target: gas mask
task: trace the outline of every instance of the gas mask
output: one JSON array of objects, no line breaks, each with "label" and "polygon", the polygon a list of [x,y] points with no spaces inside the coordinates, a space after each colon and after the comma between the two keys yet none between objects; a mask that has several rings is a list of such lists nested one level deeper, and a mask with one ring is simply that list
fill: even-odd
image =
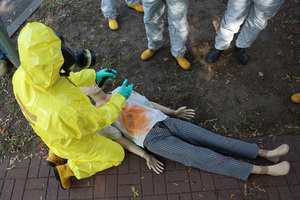
[{"label": "gas mask", "polygon": [[60,73],[61,76],[69,76],[69,74],[76,66],[80,68],[81,69],[85,69],[94,66],[96,62],[96,55],[94,51],[93,50],[85,49],[80,49],[75,52],[70,48],[67,45],[63,37],[59,35],[56,35],[60,38],[61,42],[61,49],[64,60],[64,62],[61,68],[65,71]]}]

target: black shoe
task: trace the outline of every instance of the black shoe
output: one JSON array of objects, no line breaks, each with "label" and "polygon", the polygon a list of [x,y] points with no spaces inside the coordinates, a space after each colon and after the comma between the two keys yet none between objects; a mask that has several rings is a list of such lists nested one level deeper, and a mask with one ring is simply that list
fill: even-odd
[{"label": "black shoe", "polygon": [[237,57],[240,63],[244,65],[247,64],[247,63],[249,59],[248,54],[246,53],[244,48],[239,48],[235,46],[234,49],[237,55]]},{"label": "black shoe", "polygon": [[224,50],[220,50],[216,49],[214,51],[207,55],[205,59],[207,61],[205,62],[212,63],[216,62],[221,55],[222,55],[223,51]]}]

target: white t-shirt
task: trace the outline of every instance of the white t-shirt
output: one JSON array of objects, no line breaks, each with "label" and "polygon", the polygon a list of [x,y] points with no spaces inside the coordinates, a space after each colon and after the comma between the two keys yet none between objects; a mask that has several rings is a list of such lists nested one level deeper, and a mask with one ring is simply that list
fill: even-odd
[{"label": "white t-shirt", "polygon": [[[155,109],[149,101],[148,99],[134,91],[133,91],[130,97],[126,100],[126,104],[123,108],[118,118],[112,125],[113,125],[97,131],[99,134],[113,140],[120,138],[122,136],[121,132],[128,139],[136,144],[141,147],[143,147],[143,142],[146,136],[151,129],[157,122],[165,120],[167,116],[159,110]],[[120,87],[119,87],[112,91],[112,96],[118,93]]]}]

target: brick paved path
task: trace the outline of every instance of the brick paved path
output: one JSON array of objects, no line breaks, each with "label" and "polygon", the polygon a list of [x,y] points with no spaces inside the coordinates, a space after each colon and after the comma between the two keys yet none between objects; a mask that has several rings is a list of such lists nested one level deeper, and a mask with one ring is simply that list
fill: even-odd
[{"label": "brick paved path", "polygon": [[[59,187],[51,169],[44,164],[44,160],[37,157],[30,159],[20,159],[20,162],[9,165],[9,160],[3,160],[0,166],[0,200],[19,199],[29,200],[52,199],[91,199],[120,200],[136,199],[151,200],[185,200],[244,199],[268,199],[272,200],[279,199],[285,200],[294,199],[300,199],[300,136],[282,136],[273,138],[248,139],[245,141],[255,142],[267,149],[276,147],[283,143],[290,144],[290,152],[280,160],[288,160],[291,164],[291,170],[287,176],[278,177],[274,177],[266,175],[250,175],[248,181],[243,181],[228,177],[214,174],[193,168],[186,167],[181,164],[165,159],[159,158],[165,163],[165,173],[158,175],[148,169],[144,160],[130,153],[126,153],[126,157],[121,166],[104,171],[88,178],[80,180],[72,179],[72,187],[68,190],[63,190]],[[260,158],[255,161],[256,164],[271,164]],[[134,197],[134,190],[139,196]],[[13,169],[8,169],[14,165]]]}]

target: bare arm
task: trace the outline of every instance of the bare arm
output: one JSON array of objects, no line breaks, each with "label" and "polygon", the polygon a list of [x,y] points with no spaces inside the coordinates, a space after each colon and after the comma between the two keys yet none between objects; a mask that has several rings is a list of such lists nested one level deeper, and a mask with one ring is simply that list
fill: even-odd
[{"label": "bare arm", "polygon": [[151,155],[150,155],[143,149],[139,147],[135,144],[130,141],[126,138],[122,136],[121,137],[115,140],[117,142],[127,150],[139,156],[144,158],[146,160],[148,168],[151,169],[152,169],[158,174],[160,174],[164,169],[163,164]]},{"label": "bare arm", "polygon": [[150,101],[154,108],[159,110],[165,114],[169,116],[181,118],[187,120],[189,120],[193,118],[195,114],[195,110],[191,109],[186,109],[186,107],[181,107],[175,111],[175,110],[168,108],[154,102],[152,102]]}]

